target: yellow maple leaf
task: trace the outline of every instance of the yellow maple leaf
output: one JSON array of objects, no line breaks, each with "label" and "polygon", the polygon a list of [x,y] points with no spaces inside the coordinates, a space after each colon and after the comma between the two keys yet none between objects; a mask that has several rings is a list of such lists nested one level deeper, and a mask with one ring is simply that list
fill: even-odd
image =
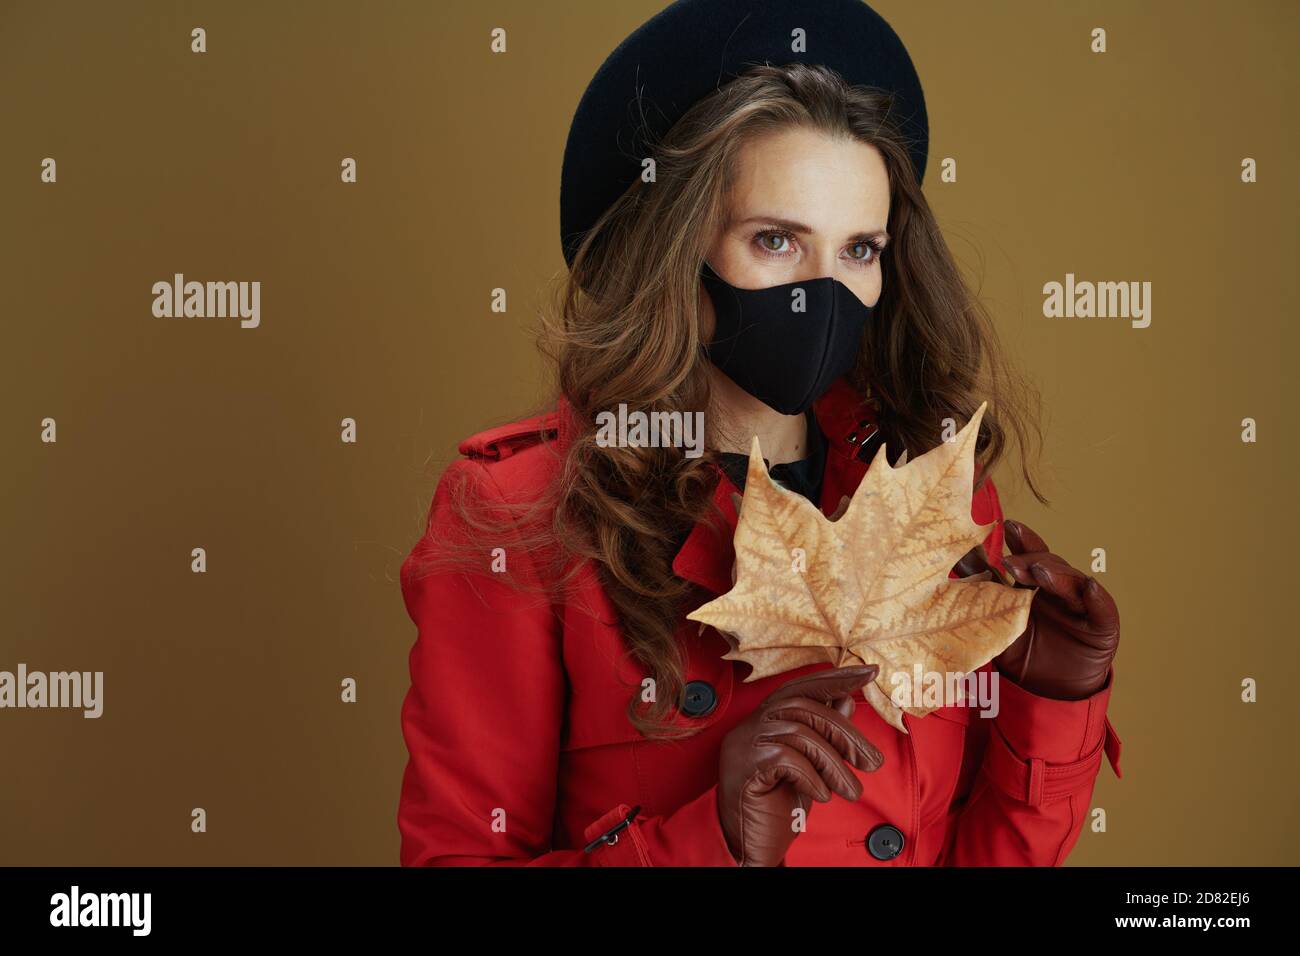
[{"label": "yellow maple leaf", "polygon": [[882,445],[849,503],[837,520],[827,519],[806,497],[779,487],[767,474],[757,436],[753,442],[734,544],[736,557],[733,589],[689,614],[687,618],[719,629],[733,646],[724,659],[746,661],[753,669],[746,682],[821,662],[837,666],[876,663],[881,668],[875,680],[864,688],[865,698],[886,721],[906,734],[903,711],[920,718],[938,707],[918,702],[917,677],[949,687],[1005,650],[1025,629],[1035,588],[1015,588],[988,580],[987,573],[957,580],[947,576],[959,559],[983,540],[995,525],[976,525],[971,516],[975,444],[986,401],[956,436],[908,463],[891,466]]}]

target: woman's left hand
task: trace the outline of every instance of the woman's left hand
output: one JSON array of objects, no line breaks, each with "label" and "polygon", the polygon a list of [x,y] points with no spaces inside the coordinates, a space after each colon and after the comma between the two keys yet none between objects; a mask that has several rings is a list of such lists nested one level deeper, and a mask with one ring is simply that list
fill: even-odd
[{"label": "woman's left hand", "polygon": [[[1104,686],[1119,642],[1119,614],[1113,599],[1095,578],[1084,574],[1050,551],[1043,539],[1029,527],[1007,519],[1003,523],[1006,540],[1013,554],[1003,557],[1003,564],[1018,586],[1040,588],[1032,601],[1028,625],[1024,633],[993,661],[1001,673],[1035,695],[1049,698],[1075,700],[1089,697]],[[963,576],[989,569],[981,548],[974,550],[959,562],[955,570]]]}]

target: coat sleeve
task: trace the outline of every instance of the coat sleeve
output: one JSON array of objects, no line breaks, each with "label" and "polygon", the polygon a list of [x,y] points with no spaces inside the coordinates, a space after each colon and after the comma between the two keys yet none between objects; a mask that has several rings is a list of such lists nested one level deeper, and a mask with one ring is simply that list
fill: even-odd
[{"label": "coat sleeve", "polygon": [[[1061,866],[1076,843],[1086,821],[1096,778],[1105,754],[1119,777],[1120,742],[1106,714],[1114,676],[1112,667],[1102,688],[1088,698],[1072,701],[1044,698],[1031,693],[1004,676],[999,678],[999,710],[994,718],[973,718],[974,731],[984,730],[986,739],[979,768],[968,791],[957,798],[960,807],[936,865],[963,866]],[[982,523],[998,520],[996,544],[991,534],[984,544],[992,562],[1001,569],[1001,507],[991,480],[982,487],[973,505],[974,518]]]},{"label": "coat sleeve", "polygon": [[[484,543],[483,571],[418,570],[422,562],[468,540],[451,491],[464,480],[475,494],[502,501],[500,490],[483,465],[471,458],[454,461],[436,489],[425,534],[402,566],[401,584],[407,611],[419,631],[409,657],[411,683],[401,708],[401,723],[408,754],[398,808],[401,865],[621,866],[626,865],[735,866],[718,819],[716,785],[666,816],[638,815],[621,827],[633,808],[620,803],[590,823],[584,836],[595,848],[552,848],[559,762],[568,691],[559,619],[545,595],[517,589],[491,570],[491,543]],[[501,541],[511,576],[536,585],[538,575],[525,552]]]}]

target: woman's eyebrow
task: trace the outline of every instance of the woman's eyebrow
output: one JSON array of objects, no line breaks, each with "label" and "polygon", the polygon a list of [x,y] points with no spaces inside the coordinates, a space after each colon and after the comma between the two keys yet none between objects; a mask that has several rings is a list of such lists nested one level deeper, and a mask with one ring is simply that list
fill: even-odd
[{"label": "woman's eyebrow", "polygon": [[[813,228],[805,224],[780,217],[759,215],[746,218],[737,222],[736,225],[763,224],[774,226],[798,235],[809,235],[815,232]],[[856,233],[849,240],[855,242],[878,238],[888,242],[890,238],[887,232],[883,228]]]}]

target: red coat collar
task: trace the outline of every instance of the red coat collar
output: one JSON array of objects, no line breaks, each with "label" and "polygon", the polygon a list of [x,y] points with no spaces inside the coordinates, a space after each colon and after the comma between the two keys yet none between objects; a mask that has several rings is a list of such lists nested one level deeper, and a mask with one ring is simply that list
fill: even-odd
[{"label": "red coat collar", "polygon": [[[827,456],[820,507],[825,514],[833,513],[842,495],[852,495],[869,463],[858,458],[864,443],[876,430],[875,404],[858,392],[842,377],[813,405],[813,413],[827,439]],[[727,522],[723,528],[707,514],[692,529],[674,559],[673,570],[678,577],[694,582],[717,594],[726,593],[732,586],[731,571],[734,560],[733,536],[738,516],[731,496],[739,490],[719,468],[720,479],[714,493],[713,501]],[[572,439],[578,426],[569,403],[561,396],[556,411],[557,446],[562,450]]]}]

